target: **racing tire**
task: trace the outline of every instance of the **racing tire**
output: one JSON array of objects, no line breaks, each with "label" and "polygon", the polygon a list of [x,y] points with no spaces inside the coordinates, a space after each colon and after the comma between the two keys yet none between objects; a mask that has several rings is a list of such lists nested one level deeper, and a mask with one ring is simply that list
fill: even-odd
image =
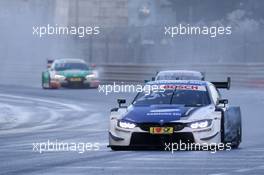
[{"label": "racing tire", "polygon": [[122,151],[127,150],[125,147],[117,146],[110,146],[111,150],[114,151]]},{"label": "racing tire", "polygon": [[44,79],[44,73],[42,73],[42,88],[45,89],[50,89],[50,79],[48,85],[49,86],[45,86]]},{"label": "racing tire", "polygon": [[[240,126],[237,129],[237,131],[235,139],[232,141],[231,146],[232,149],[238,149],[240,144],[242,140],[242,127],[240,122]],[[221,143],[225,143],[224,144],[226,143],[225,138],[224,122],[224,118],[222,116],[221,123]]]},{"label": "racing tire", "polygon": [[221,143],[225,143],[225,135],[224,122],[224,118],[222,114],[221,121],[220,131]]},{"label": "racing tire", "polygon": [[114,151],[122,151],[123,149],[119,146],[110,146],[111,150]]},{"label": "racing tire", "polygon": [[42,82],[42,89],[50,89],[50,84],[49,87],[45,86]]},{"label": "racing tire", "polygon": [[234,149],[238,149],[241,142],[242,134],[241,130],[242,131],[241,125],[239,128],[238,126],[237,133],[237,134],[231,146],[233,150]]}]

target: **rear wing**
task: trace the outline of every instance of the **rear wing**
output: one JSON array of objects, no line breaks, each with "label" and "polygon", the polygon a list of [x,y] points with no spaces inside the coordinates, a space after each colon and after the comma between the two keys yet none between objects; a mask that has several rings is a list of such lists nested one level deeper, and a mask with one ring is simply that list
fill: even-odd
[{"label": "rear wing", "polygon": [[47,68],[50,68],[52,64],[54,61],[55,60],[47,59]]},{"label": "rear wing", "polygon": [[227,77],[227,81],[225,82],[212,82],[210,83],[214,84],[217,89],[228,89],[229,90],[231,86],[231,77]]}]

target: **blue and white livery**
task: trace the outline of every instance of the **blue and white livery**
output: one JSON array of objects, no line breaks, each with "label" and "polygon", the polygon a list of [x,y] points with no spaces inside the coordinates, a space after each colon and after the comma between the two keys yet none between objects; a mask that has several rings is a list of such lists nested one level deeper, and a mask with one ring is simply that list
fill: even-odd
[{"label": "blue and white livery", "polygon": [[157,85],[164,91],[157,91],[149,93],[142,92],[137,94],[132,103],[128,106],[121,106],[127,101],[124,99],[118,99],[119,107],[111,110],[109,132],[109,146],[114,150],[137,148],[141,148],[164,147],[166,143],[171,142],[176,143],[180,142],[187,143],[209,144],[213,143],[217,144],[222,143],[231,145],[229,147],[237,148],[241,141],[241,119],[240,108],[229,106],[227,99],[222,99],[218,89],[211,82],[196,80],[164,80],[148,82],[147,85]]}]

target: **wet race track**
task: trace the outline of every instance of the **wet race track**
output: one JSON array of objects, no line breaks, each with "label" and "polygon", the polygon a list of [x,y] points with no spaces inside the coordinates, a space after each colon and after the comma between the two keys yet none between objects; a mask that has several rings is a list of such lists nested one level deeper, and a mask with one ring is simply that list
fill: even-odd
[{"label": "wet race track", "polygon": [[[263,137],[264,129],[263,125],[264,121],[263,115],[264,95],[263,91],[254,89],[240,89],[234,88],[229,91],[225,91],[223,96],[229,98],[230,104],[241,106],[243,122],[243,134],[242,143],[239,149],[228,151],[219,151],[215,153],[210,153],[210,151],[180,151],[172,153],[168,151],[127,151],[115,152],[107,148],[108,140],[108,126],[109,112],[111,108],[116,106],[116,99],[120,97],[125,97],[130,100],[133,94],[111,94],[106,96],[94,89],[85,90],[81,89],[43,90],[37,87],[31,87],[9,86],[1,85],[0,91],[0,174],[153,174],[262,174],[264,171],[264,141]],[[51,152],[44,152],[40,153],[33,147],[33,143],[46,142],[49,140],[55,142],[98,143],[97,147],[92,147],[91,151],[87,151],[80,153],[71,151]]]}]

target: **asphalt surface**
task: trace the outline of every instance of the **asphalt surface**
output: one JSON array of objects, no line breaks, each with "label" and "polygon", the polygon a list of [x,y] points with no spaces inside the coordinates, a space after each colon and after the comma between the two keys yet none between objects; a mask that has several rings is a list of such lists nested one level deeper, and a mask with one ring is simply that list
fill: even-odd
[{"label": "asphalt surface", "polygon": [[[37,87],[29,87],[0,85],[0,174],[117,174],[189,174],[263,174],[264,170],[264,141],[263,137],[264,131],[264,119],[263,115],[264,107],[264,94],[262,90],[250,89],[233,89],[224,93],[224,97],[229,98],[230,105],[241,105],[243,120],[243,134],[242,143],[239,149],[228,151],[219,151],[215,153],[208,151],[180,151],[172,153],[167,151],[127,151],[115,152],[106,147],[108,143],[108,126],[109,112],[111,108],[116,106],[116,98],[121,97],[132,98],[134,94],[111,94],[106,96],[94,89],[85,90],[81,89],[43,90]],[[49,141],[54,142],[79,143],[99,144],[99,150],[95,147],[82,153],[80,150],[76,151],[58,151],[40,152],[35,146],[40,143]]]}]

